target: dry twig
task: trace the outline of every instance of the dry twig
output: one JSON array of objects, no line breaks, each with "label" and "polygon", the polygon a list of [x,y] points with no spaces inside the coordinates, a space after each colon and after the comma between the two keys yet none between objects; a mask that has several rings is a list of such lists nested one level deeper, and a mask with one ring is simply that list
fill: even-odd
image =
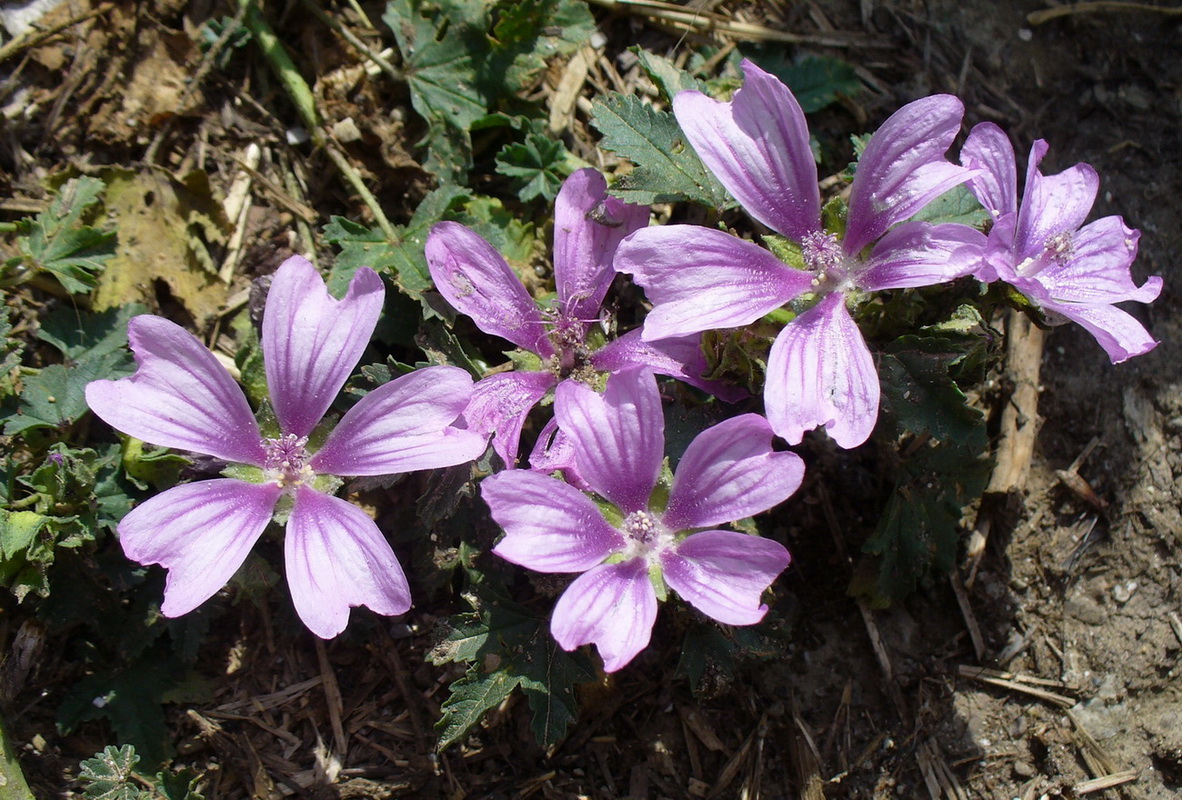
[{"label": "dry twig", "polygon": [[1032,12],[1027,15],[1027,21],[1032,25],[1039,25],[1060,17],[1077,14],[1108,11],[1147,12],[1155,12],[1173,16],[1182,15],[1182,7],[1174,6],[1157,6],[1146,3],[1124,2],[1117,0],[1095,0],[1091,2],[1083,2]]}]

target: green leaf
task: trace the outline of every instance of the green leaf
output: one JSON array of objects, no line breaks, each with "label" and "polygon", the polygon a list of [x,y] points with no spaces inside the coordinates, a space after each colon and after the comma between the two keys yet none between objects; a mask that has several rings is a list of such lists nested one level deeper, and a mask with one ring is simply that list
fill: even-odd
[{"label": "green leaf", "polygon": [[459,679],[453,682],[449,688],[449,697],[441,706],[442,715],[435,727],[439,736],[438,749],[442,751],[464,737],[473,727],[477,725],[486,713],[504,701],[521,682],[521,677],[499,669],[485,674],[474,665]]},{"label": "green leaf", "polygon": [[97,276],[115,252],[116,234],[81,224],[84,210],[97,202],[98,196],[106,186],[98,178],[82,177],[69,180],[61,189],[48,210],[20,223],[21,236],[17,237],[17,246],[24,257],[26,268],[48,271],[71,293],[85,293],[97,286]]},{"label": "green leaf", "polygon": [[73,730],[81,722],[102,717],[108,718],[120,740],[130,743],[141,756],[150,769],[154,769],[168,758],[172,750],[170,733],[165,721],[161,704],[165,694],[179,685],[187,671],[158,646],[150,649],[122,669],[97,672],[82,679],[67,692],[58,711],[58,726],[65,731]]},{"label": "green leaf", "polygon": [[974,227],[981,227],[992,220],[992,217],[965,185],[961,184],[939,196],[914,215],[911,219],[935,224],[946,223],[958,223]]},{"label": "green leaf", "polygon": [[924,445],[900,465],[895,490],[884,511],[875,532],[862,549],[867,556],[857,566],[849,590],[851,594],[865,597],[875,607],[886,607],[900,601],[913,591],[921,580],[934,573],[945,573],[953,568],[961,532],[960,522],[964,506],[979,497],[989,478],[990,464],[985,455],[988,443],[983,421],[967,439]]},{"label": "green leaf", "polygon": [[548,635],[544,634],[535,638],[527,658],[531,670],[522,676],[521,685],[532,712],[531,729],[537,742],[545,748],[559,743],[577,717],[578,703],[574,690],[575,685],[596,680],[594,670],[586,656],[578,652],[567,653]]},{"label": "green leaf", "polygon": [[429,652],[427,658],[433,664],[472,662],[481,660],[488,655],[497,655],[509,645],[514,645],[531,637],[537,627],[537,618],[527,613],[517,610],[513,604],[499,605],[481,605],[479,612],[456,615],[448,620],[446,637]]},{"label": "green leaf", "polygon": [[431,227],[468,198],[468,190],[455,186],[444,186],[428,194],[420,204],[410,222],[398,230],[399,242],[389,242],[378,228],[369,228],[339,216],[333,216],[324,230],[325,239],[341,248],[328,279],[329,291],[343,292],[359,267],[368,266],[387,276],[409,297],[422,302],[422,292],[434,288],[424,253],[425,241]]},{"label": "green leaf", "polygon": [[711,698],[723,695],[731,688],[740,664],[748,660],[763,660],[783,656],[785,652],[784,640],[773,635],[772,619],[766,619],[755,626],[720,627],[709,621],[698,622],[689,629],[683,642],[675,674],[688,680],[693,694],[699,698]]},{"label": "green leaf", "polygon": [[456,0],[388,0],[383,20],[393,31],[403,58],[403,69],[410,87],[412,106],[430,125],[423,142],[429,149],[424,168],[445,183],[465,184],[472,157],[469,132],[474,123],[488,112],[517,101],[517,95],[545,65],[548,58],[574,49],[594,32],[594,23],[585,4],[574,0],[500,0],[481,4]]},{"label": "green leaf", "polygon": [[17,374],[25,347],[24,341],[20,338],[11,335],[12,327],[9,317],[9,309],[5,307],[0,310],[0,402],[15,394]]},{"label": "green leaf", "polygon": [[74,363],[122,351],[128,345],[128,323],[132,317],[148,313],[148,308],[138,303],[131,303],[96,313],[86,313],[70,307],[58,307],[42,321],[37,337],[59,350],[67,362]]},{"label": "green leaf", "polygon": [[145,451],[145,442],[131,437],[125,437],[122,446],[122,464],[129,479],[141,490],[153,488],[159,491],[176,485],[181,471],[192,463],[189,459],[166,448],[152,448]]},{"label": "green leaf", "polygon": [[652,53],[637,46],[628,48],[638,56],[640,65],[659,90],[665,102],[671,101],[679,92],[690,90],[706,93],[708,89],[706,83],[695,77],[690,73],[677,67],[671,60]]},{"label": "green leaf", "polygon": [[461,547],[460,558],[476,593],[466,596],[476,610],[472,613],[457,615],[448,620],[446,635],[427,656],[432,663],[466,662],[472,665],[462,678],[451,686],[451,698],[442,706],[443,716],[436,727],[441,734],[439,749],[444,749],[465,735],[487,712],[504,700],[519,684],[525,692],[533,714],[531,727],[540,745],[556,745],[578,713],[574,685],[595,679],[595,667],[583,653],[566,653],[560,649],[549,634],[549,622],[499,595],[485,576],[471,565],[476,555],[470,548]]},{"label": "green leaf", "polygon": [[156,775],[156,791],[166,800],[204,800],[204,796],[197,791],[197,785],[201,778],[200,774],[191,769],[185,768],[175,773],[167,772],[161,772]]},{"label": "green leaf", "polygon": [[141,800],[141,798],[151,798],[151,794],[140,790],[133,780],[134,768],[140,759],[133,746],[126,744],[119,748],[108,746],[94,757],[80,762],[79,780],[84,784],[85,796],[91,800]]},{"label": "green leaf", "polygon": [[950,338],[911,335],[901,337],[890,344],[880,360],[879,371],[882,388],[881,415],[885,423],[881,430],[891,439],[908,432],[929,434],[939,441],[963,440],[973,434],[983,423],[982,411],[968,405],[967,398],[950,376],[948,371],[966,356],[973,343],[958,342]]},{"label": "green leaf", "polygon": [[655,109],[634,95],[611,94],[593,104],[592,123],[603,135],[600,146],[630,160],[636,165],[633,171],[621,177],[609,191],[622,199],[632,203],[647,204],[687,200],[720,209],[733,203],[720,183],[705,167],[690,145],[672,114]]},{"label": "green leaf", "polygon": [[839,95],[853,96],[861,91],[862,85],[853,65],[841,59],[828,56],[807,56],[794,60],[785,59],[784,49],[773,52],[752,50],[749,54],[746,50],[733,57],[736,61],[748,56],[763,69],[777,77],[789,87],[805,114],[817,111],[835,102]]},{"label": "green leaf", "polygon": [[541,196],[552,203],[564,179],[571,173],[571,155],[563,143],[538,134],[529,134],[524,142],[507,144],[496,157],[497,171],[504,176],[518,179],[518,196],[524,203]]},{"label": "green leaf", "polygon": [[11,511],[0,509],[0,557],[5,561],[14,559],[32,543],[37,533],[42,529],[49,518],[43,515],[30,511]]},{"label": "green leaf", "polygon": [[49,428],[64,432],[89,410],[84,395],[85,386],[92,381],[102,378],[119,378],[131,373],[125,352],[111,352],[84,361],[73,367],[52,365],[25,379],[18,406],[18,413],[5,420],[4,435],[20,434],[32,429]]}]

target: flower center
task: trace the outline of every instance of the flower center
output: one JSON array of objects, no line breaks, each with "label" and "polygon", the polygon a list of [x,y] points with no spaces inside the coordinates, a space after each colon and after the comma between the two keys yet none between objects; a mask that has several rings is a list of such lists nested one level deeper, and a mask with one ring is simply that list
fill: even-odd
[{"label": "flower center", "polygon": [[264,439],[263,443],[266,455],[265,468],[268,480],[274,480],[281,486],[285,487],[298,484],[313,477],[313,471],[306,465],[310,457],[306,449],[308,441],[307,437],[297,437],[293,434],[286,434],[280,437]]},{"label": "flower center", "polygon": [[1047,256],[1059,264],[1064,266],[1074,255],[1074,243],[1071,231],[1063,231],[1048,238],[1044,245]]},{"label": "flower center", "polygon": [[1021,276],[1027,278],[1033,278],[1046,269],[1053,266],[1064,266],[1071,261],[1075,254],[1073,235],[1071,231],[1063,231],[1046,238],[1043,251],[1035,256],[1027,259],[1016,268],[1016,272]]},{"label": "flower center", "polygon": [[668,531],[658,518],[645,509],[629,513],[623,522],[622,530],[629,542],[623,554],[629,559],[642,558],[649,560],[673,544],[674,538],[672,532]]},{"label": "flower center", "polygon": [[589,384],[594,382],[596,374],[590,362],[592,351],[586,341],[587,323],[569,318],[564,315],[555,315],[550,327],[549,338],[556,352],[551,358],[549,364],[550,371],[560,380],[569,378]]},{"label": "flower center", "polygon": [[815,274],[813,283],[816,291],[820,292],[837,291],[845,291],[853,288],[846,257],[839,240],[835,234],[816,231],[805,236],[801,243],[802,256],[807,269]]}]

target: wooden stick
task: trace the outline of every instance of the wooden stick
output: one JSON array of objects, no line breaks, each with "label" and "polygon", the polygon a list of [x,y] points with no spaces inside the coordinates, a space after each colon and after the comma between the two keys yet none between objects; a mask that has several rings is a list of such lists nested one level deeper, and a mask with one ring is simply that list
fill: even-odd
[{"label": "wooden stick", "polygon": [[1092,2],[1083,2],[1032,12],[1027,15],[1027,22],[1032,25],[1039,25],[1057,18],[1074,14],[1099,12],[1104,11],[1141,11],[1162,13],[1173,16],[1182,15],[1182,7],[1155,6],[1146,3],[1124,2],[1117,0],[1096,0]]},{"label": "wooden stick", "polygon": [[1069,709],[1077,703],[1074,699],[1048,691],[990,674],[991,670],[964,665],[960,665],[957,671],[960,676],[970,678],[985,683],[1036,697],[1064,709]]},{"label": "wooden stick", "polygon": [[28,32],[22,36],[0,47],[0,63],[22,51],[36,46],[64,30],[98,16],[104,15],[114,7],[114,3],[105,3],[97,7],[44,30],[33,32]]},{"label": "wooden stick", "polygon": [[1075,795],[1083,795],[1116,787],[1139,779],[1140,771],[1136,769],[1128,769],[1123,771],[1088,780],[1075,784],[1072,788]]}]

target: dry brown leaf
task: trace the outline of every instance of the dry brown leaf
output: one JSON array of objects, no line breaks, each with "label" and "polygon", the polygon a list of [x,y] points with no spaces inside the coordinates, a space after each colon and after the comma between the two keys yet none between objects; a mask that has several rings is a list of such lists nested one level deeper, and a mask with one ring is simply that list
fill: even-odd
[{"label": "dry brown leaf", "polygon": [[213,197],[206,174],[198,172],[191,173],[182,181],[160,171],[111,169],[101,175],[107,183],[105,202],[119,232],[117,255],[109,261],[94,296],[95,309],[111,308],[137,300],[156,306],[160,281],[193,318],[199,329],[222,308],[229,288],[218,278],[216,265],[207,248],[208,244],[224,244],[231,229],[218,200]]}]

